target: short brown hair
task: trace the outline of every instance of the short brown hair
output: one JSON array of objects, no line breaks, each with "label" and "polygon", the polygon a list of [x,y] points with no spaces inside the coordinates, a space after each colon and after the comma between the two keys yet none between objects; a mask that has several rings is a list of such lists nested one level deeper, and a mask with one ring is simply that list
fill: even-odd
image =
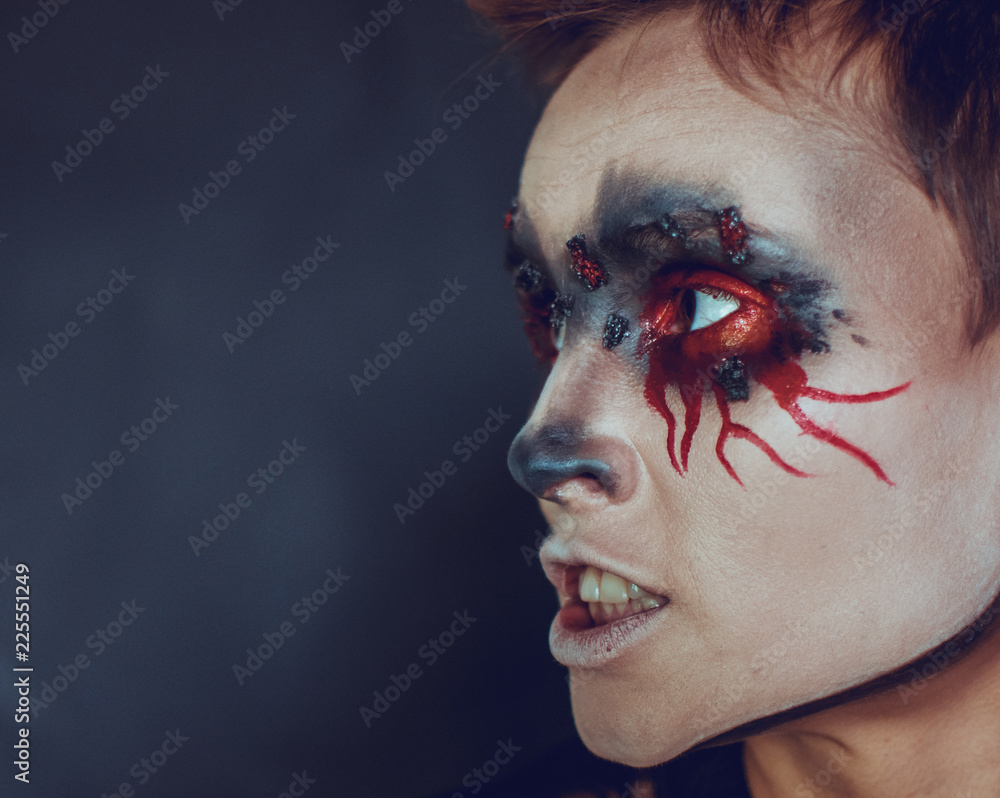
[{"label": "short brown hair", "polygon": [[982,0],[901,0],[890,5],[887,0],[466,0],[469,6],[497,28],[509,48],[519,53],[538,84],[554,88],[593,47],[617,30],[669,10],[690,10],[700,15],[709,51],[724,73],[739,84],[750,73],[780,89],[790,42],[795,33],[810,29],[810,13],[822,10],[833,22],[832,31],[841,56],[831,79],[859,57],[869,56],[882,86],[880,112],[911,164],[912,179],[934,203],[943,206],[955,225],[967,264],[969,289],[954,299],[964,305],[969,343],[975,345],[1000,326],[1000,161],[1000,4]]}]

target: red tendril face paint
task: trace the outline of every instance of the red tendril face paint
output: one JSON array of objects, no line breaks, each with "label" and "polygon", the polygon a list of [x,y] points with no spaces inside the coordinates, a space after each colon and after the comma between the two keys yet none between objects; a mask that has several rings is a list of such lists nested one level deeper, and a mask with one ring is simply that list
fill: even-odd
[{"label": "red tendril face paint", "polygon": [[586,241],[584,234],[579,234],[567,242],[567,247],[572,255],[572,267],[575,274],[582,282],[587,291],[593,291],[608,283],[608,277],[606,271],[600,264],[588,257]]},{"label": "red tendril face paint", "polygon": [[[789,465],[757,433],[731,420],[729,402],[748,399],[751,378],[769,390],[780,408],[789,414],[803,432],[852,455],[889,486],[893,484],[878,463],[866,452],[808,418],[797,402],[803,398],[835,403],[864,403],[880,401],[905,391],[910,382],[888,390],[858,395],[840,394],[808,386],[804,369],[796,362],[805,347],[818,352],[826,347],[789,311],[795,302],[792,286],[775,280],[766,281],[771,296],[728,274],[706,268],[690,268],[655,277],[642,314],[639,355],[649,355],[649,369],[644,388],[647,403],[666,420],[668,427],[667,449],[673,466],[682,476],[687,470],[690,449],[700,418],[703,395],[711,390],[723,420],[716,444],[717,457],[731,477],[743,485],[723,451],[730,436],[750,441],[786,472],[800,477],[811,476]],[[727,256],[734,263],[749,260],[749,235],[735,208],[719,214],[721,243]],[[676,452],[676,419],[666,402],[665,393],[668,384],[678,385],[685,410],[679,461]],[[700,295],[733,309],[720,318],[692,330],[692,322],[699,318],[696,308]]]}]

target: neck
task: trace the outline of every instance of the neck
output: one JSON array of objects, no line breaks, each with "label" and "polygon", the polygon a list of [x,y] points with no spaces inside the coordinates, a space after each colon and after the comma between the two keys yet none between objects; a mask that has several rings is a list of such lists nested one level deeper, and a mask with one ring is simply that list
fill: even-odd
[{"label": "neck", "polygon": [[983,617],[986,625],[972,636],[973,626],[916,663],[897,684],[885,690],[776,727],[747,740],[744,749],[744,763],[752,798],[809,798],[814,795],[865,798],[888,795],[965,798],[1000,794],[1000,748],[994,742],[1000,738],[1000,620]]}]

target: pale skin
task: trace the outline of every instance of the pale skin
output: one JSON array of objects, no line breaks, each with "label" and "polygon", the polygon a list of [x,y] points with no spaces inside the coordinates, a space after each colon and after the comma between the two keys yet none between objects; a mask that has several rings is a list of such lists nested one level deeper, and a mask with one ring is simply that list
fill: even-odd
[{"label": "pale skin", "polygon": [[[612,489],[585,472],[535,490],[553,535],[541,552],[550,565],[571,550],[669,600],[653,635],[599,668],[571,668],[574,717],[582,740],[599,756],[641,767],[664,762],[730,729],[851,688],[908,664],[966,629],[1000,593],[1000,452],[994,432],[1000,428],[1000,350],[996,333],[972,349],[966,338],[963,312],[972,291],[952,223],[904,174],[878,123],[845,105],[765,92],[751,99],[725,82],[702,50],[698,22],[671,11],[640,31],[628,28],[607,38],[570,73],[545,110],[528,150],[522,173],[519,224],[531,224],[542,261],[560,290],[578,297],[561,350],[519,441],[526,441],[549,425],[575,423],[586,429],[590,456],[611,462],[620,478]],[[599,240],[602,181],[611,173],[706,190],[739,207],[749,225],[791,242],[828,285],[824,308],[842,310],[847,322],[826,319],[827,353],[803,353],[800,364],[814,387],[857,395],[911,383],[903,393],[871,404],[799,403],[811,418],[871,454],[893,485],[841,450],[805,435],[767,390],[751,380],[749,401],[731,403],[733,420],[746,425],[810,478],[789,475],[748,441],[729,440],[724,451],[746,488],[727,474],[715,452],[720,413],[707,398],[684,476],[673,467],[666,446],[667,426],[642,395],[646,368],[632,335],[613,351],[601,346],[601,332],[610,311],[625,315],[637,334],[642,300],[638,291],[616,290],[613,263],[609,285],[585,295],[571,271],[566,241],[579,233]],[[928,679],[907,700],[895,689],[796,719],[748,738],[743,759],[753,796],[992,796],[1000,793],[1000,623],[992,623],[968,655]],[[666,403],[684,417],[677,387],[667,385]],[[821,72],[822,55],[814,53],[807,68]]]}]

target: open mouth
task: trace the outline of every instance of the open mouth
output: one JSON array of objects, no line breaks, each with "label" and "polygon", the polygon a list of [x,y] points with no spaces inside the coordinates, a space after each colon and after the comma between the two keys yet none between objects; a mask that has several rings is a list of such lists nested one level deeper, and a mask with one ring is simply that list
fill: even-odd
[{"label": "open mouth", "polygon": [[565,594],[561,596],[565,616],[571,616],[576,627],[600,626],[660,608],[669,602],[669,598],[651,593],[618,575],[589,566],[573,566],[566,569],[564,588]]}]

